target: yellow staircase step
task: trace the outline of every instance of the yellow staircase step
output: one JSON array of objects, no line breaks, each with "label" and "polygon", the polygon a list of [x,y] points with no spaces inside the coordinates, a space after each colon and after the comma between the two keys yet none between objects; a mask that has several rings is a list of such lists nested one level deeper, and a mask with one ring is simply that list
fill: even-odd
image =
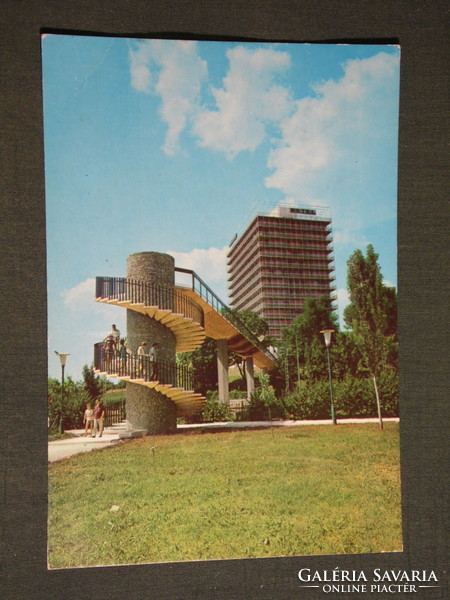
[{"label": "yellow staircase step", "polygon": [[130,300],[112,299],[98,297],[95,301],[114,305],[138,312],[159,321],[174,333],[176,340],[176,352],[185,352],[192,351],[200,347],[205,338],[205,332],[204,328],[190,317],[188,317],[178,312],[173,312],[168,309],[163,309],[157,306],[146,305],[141,302],[131,302]]}]

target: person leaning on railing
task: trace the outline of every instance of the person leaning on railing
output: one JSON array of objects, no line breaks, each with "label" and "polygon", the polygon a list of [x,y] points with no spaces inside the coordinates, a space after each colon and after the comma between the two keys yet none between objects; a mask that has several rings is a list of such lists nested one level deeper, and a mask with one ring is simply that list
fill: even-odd
[{"label": "person leaning on railing", "polygon": [[115,347],[117,350],[119,346],[120,334],[120,329],[119,331],[115,324],[112,324],[112,329],[110,333],[109,334],[114,340]]},{"label": "person leaning on railing", "polygon": [[112,370],[116,346],[114,338],[110,335],[108,335],[103,342],[103,347],[104,355],[106,359],[106,371]]}]

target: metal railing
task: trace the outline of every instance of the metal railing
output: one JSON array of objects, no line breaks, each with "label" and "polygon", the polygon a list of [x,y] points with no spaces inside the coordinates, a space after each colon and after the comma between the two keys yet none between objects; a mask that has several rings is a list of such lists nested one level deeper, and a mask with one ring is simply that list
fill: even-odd
[{"label": "metal railing", "polygon": [[[110,300],[126,301],[136,303],[142,303],[147,306],[157,306],[161,309],[167,309],[193,319],[199,325],[204,326],[204,316],[202,308],[191,299],[173,288],[126,278],[108,277],[96,277],[96,298],[106,298]],[[175,271],[191,275],[191,289],[194,291],[228,321],[233,325],[250,341],[272,361],[276,360],[272,354],[260,341],[255,335],[219,297],[192,270],[175,267]]]},{"label": "metal railing", "polygon": [[120,423],[126,418],[126,404],[125,400],[121,400],[110,404],[107,404],[106,409],[106,413],[104,421],[104,427],[110,427],[115,424]]},{"label": "metal railing", "polygon": [[228,307],[209,287],[205,282],[200,279],[193,270],[176,267],[174,271],[191,275],[191,288],[194,291],[228,321],[233,325],[250,341],[262,352],[275,363],[276,358],[260,341],[257,337],[238,317],[233,310]]},{"label": "metal railing", "polygon": [[146,382],[157,381],[161,384],[171,385],[186,390],[193,390],[193,381],[192,370],[188,367],[176,364],[177,363],[161,360],[154,362],[150,361],[149,356],[144,355],[140,356],[133,354],[127,354],[125,359],[120,358],[118,352],[114,350],[105,350],[103,342],[99,342],[94,345],[94,366],[96,370],[120,377],[128,377],[131,379],[142,379]]},{"label": "metal railing", "polygon": [[170,310],[175,313],[182,314],[188,318],[203,326],[204,322],[203,310],[191,299],[187,297],[173,288],[126,278],[108,277],[96,277],[96,298],[107,298],[111,300],[126,301],[134,303],[142,303],[147,306],[156,306],[161,309],[166,310]]}]

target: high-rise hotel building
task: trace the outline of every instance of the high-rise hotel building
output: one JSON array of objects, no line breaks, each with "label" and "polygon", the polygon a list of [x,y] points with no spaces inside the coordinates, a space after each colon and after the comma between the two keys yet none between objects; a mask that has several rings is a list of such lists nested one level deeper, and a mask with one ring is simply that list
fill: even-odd
[{"label": "high-rise hotel building", "polygon": [[317,298],[326,294],[334,303],[336,298],[330,210],[322,208],[299,208],[280,206],[269,214],[258,214],[244,232],[232,244],[228,253],[228,276],[231,302],[232,307],[238,311],[246,309],[254,311],[269,323],[269,334],[277,339],[281,337],[281,330],[291,324],[293,319],[301,313],[305,299],[312,297]]}]

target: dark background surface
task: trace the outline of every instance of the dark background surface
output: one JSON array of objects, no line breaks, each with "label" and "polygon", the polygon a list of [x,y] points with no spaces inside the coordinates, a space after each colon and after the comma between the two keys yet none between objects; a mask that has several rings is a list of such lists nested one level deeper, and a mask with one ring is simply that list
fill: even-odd
[{"label": "dark background surface", "polygon": [[[448,104],[449,24],[447,2],[400,1],[240,0],[179,1],[3,0],[1,7],[1,152],[1,311],[2,343],[1,380],[1,449],[3,460],[3,571],[0,592],[7,600],[60,599],[165,599],[283,600],[326,597],[320,590],[301,588],[297,575],[299,568],[339,569],[434,569],[441,587],[423,590],[415,596],[430,599],[449,598],[446,580],[448,528],[448,245]],[[401,365],[401,436],[404,552],[394,554],[299,557],[48,571],[46,553],[47,499],[47,395],[45,211],[41,79],[40,34],[44,30],[80,33],[207,38],[301,42],[350,41],[374,43],[393,42],[401,45],[401,98],[399,156],[399,322]],[[369,596],[341,593],[340,598]],[[415,595],[395,594],[396,599]]]}]

